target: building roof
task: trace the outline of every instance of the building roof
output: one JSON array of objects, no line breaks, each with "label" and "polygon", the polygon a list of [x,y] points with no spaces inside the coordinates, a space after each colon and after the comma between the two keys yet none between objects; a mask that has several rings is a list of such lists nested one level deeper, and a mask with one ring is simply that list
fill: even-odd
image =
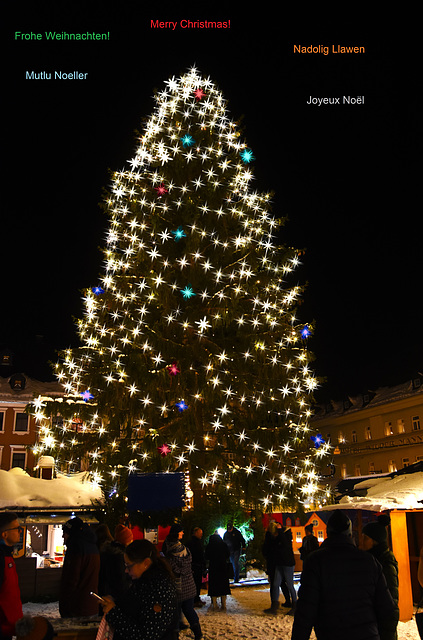
[{"label": "building roof", "polygon": [[337,417],[355,413],[366,408],[372,408],[395,402],[415,396],[423,401],[423,378],[420,374],[413,379],[392,387],[383,387],[379,388],[375,391],[367,390],[355,396],[346,396],[339,400],[332,400],[324,404],[317,405],[314,410],[313,422],[318,422],[329,417]]},{"label": "building roof", "polygon": [[50,382],[44,382],[34,379],[23,373],[16,373],[6,377],[0,377],[0,403],[4,404],[12,402],[28,403],[40,395],[59,396],[64,395],[64,389],[62,385],[56,381]]}]

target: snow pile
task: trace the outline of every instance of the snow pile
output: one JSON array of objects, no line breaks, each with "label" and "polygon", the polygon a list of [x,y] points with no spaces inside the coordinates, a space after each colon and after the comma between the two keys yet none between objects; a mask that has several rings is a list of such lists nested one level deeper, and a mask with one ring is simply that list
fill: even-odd
[{"label": "snow pile", "polygon": [[101,499],[101,491],[99,487],[85,480],[86,473],[79,473],[72,476],[59,475],[57,478],[48,480],[30,477],[25,471],[19,468],[14,468],[8,471],[0,470],[0,509],[37,508],[51,508],[66,507],[79,508],[93,505],[93,501]]},{"label": "snow pile", "polygon": [[[289,610],[283,607],[277,616],[264,614],[263,610],[270,605],[269,588],[257,587],[233,588],[232,595],[227,598],[227,612],[218,611],[213,613],[209,608],[210,598],[202,594],[202,599],[207,602],[207,605],[197,610],[205,640],[222,640],[229,638],[236,640],[264,640],[290,640],[293,618],[285,613]],[[44,615],[52,620],[52,623],[59,618],[58,603],[44,605],[29,603],[23,605],[24,613],[32,615]],[[414,619],[404,623],[400,622],[398,626],[398,640],[420,640],[416,624]],[[193,636],[192,632],[188,629],[180,632],[180,640],[192,640]],[[314,631],[309,639],[315,640]]]},{"label": "snow pile", "polygon": [[[417,473],[399,475],[392,478],[381,480],[368,488],[366,496],[360,497],[356,496],[354,497],[346,496],[341,499],[338,506],[345,509],[356,508],[375,511],[380,511],[396,509],[423,509],[423,472],[415,472]],[[357,488],[362,484],[364,485],[367,481],[354,486]]]}]

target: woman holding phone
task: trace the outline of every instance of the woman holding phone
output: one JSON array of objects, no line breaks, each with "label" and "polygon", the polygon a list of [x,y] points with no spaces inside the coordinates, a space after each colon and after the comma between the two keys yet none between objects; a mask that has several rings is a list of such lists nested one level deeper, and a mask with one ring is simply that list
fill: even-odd
[{"label": "woman holding phone", "polygon": [[110,626],[113,630],[113,640],[138,640],[142,638],[146,640],[171,640],[174,636],[174,632],[177,622],[177,608],[176,591],[171,570],[165,560],[159,555],[155,546],[146,539],[133,541],[125,550],[124,557],[126,570],[132,580],[131,586],[127,593],[116,601],[110,596],[103,596],[103,611]]}]

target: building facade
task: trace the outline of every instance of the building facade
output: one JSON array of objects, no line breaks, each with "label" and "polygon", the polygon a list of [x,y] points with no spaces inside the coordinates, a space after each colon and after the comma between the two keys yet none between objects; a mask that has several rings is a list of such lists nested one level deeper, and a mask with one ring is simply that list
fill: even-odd
[{"label": "building facade", "polygon": [[19,466],[33,476],[35,457],[32,450],[37,440],[37,430],[34,416],[28,415],[25,410],[26,405],[39,395],[62,396],[63,392],[61,385],[55,382],[43,382],[35,380],[21,373],[16,373],[8,377],[0,377],[0,469],[7,470]]},{"label": "building facade", "polygon": [[423,459],[423,376],[419,375],[412,380],[394,387],[381,388],[373,392],[367,391],[355,397],[348,397],[338,402],[332,402],[318,408],[313,419],[313,425],[326,441],[330,441],[333,447],[333,462],[335,469],[333,485],[337,484],[341,479],[394,472]]}]

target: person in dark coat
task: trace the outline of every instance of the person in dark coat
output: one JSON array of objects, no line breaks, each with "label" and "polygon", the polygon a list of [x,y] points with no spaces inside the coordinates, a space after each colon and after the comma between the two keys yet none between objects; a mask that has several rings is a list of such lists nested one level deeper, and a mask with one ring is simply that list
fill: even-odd
[{"label": "person in dark coat", "polygon": [[302,561],[304,563],[308,556],[319,548],[319,543],[316,537],[313,533],[313,524],[310,524],[305,527],[305,535],[302,541],[302,545],[299,549],[300,553],[300,558]]},{"label": "person in dark coat", "polygon": [[193,606],[200,607],[204,604],[200,597],[203,577],[206,571],[206,562],[203,541],[202,543],[203,531],[200,527],[197,526],[192,529],[192,535],[190,540],[186,545],[190,550],[192,558],[192,571],[197,591]]},{"label": "person in dark coat", "polygon": [[230,558],[230,554],[228,546],[222,539],[217,532],[210,536],[209,541],[205,549],[205,555],[209,565],[208,588],[208,594],[212,602],[212,610],[217,609],[217,598],[221,597],[221,608],[226,611],[226,598],[231,592],[229,584],[228,567],[228,563]]},{"label": "person in dark coat", "polygon": [[266,560],[266,572],[268,576],[270,586],[271,606],[269,609],[264,609],[265,613],[277,613],[279,606],[279,586],[285,598],[284,606],[292,607],[291,594],[282,571],[278,571],[278,581],[280,577],[280,583],[277,585],[274,584],[276,566],[283,566],[283,555],[282,550],[284,547],[283,540],[281,540],[282,527],[281,523],[270,520],[262,548],[262,552]]},{"label": "person in dark coat", "polygon": [[192,571],[192,558],[190,550],[181,542],[184,531],[182,525],[173,525],[170,530],[168,535],[163,544],[162,550],[172,570],[176,580],[177,600],[180,608],[187,620],[194,635],[195,640],[202,638],[202,632],[199,620],[198,615],[194,608],[194,600],[197,592]]},{"label": "person in dark coat", "polygon": [[227,522],[227,529],[223,537],[223,541],[227,544],[230,554],[230,560],[233,567],[234,575],[234,583],[238,583],[240,575],[240,566],[239,564],[240,556],[246,544],[241,532],[233,526],[233,522]]},{"label": "person in dark coat", "polygon": [[280,523],[275,523],[275,529],[267,532],[263,548],[263,554],[265,555],[269,572],[270,584],[271,608],[264,611],[267,613],[277,613],[279,606],[279,590],[284,581],[290,597],[291,610],[287,613],[292,614],[296,605],[297,597],[296,591],[294,585],[294,576],[295,560],[292,542],[292,533],[290,529],[281,525]]},{"label": "person in dark coat", "polygon": [[89,592],[98,592],[98,580],[100,565],[100,556],[96,541],[95,533],[80,518],[76,517],[66,522],[63,526],[63,535],[66,546],[66,552],[63,565],[59,597],[59,610],[62,618],[72,617],[93,616],[98,614],[98,602]]},{"label": "person in dark coat", "polygon": [[342,511],[336,510],[330,517],[327,524],[328,537],[321,545],[319,549],[309,556],[303,570],[292,631],[291,640],[308,640],[314,626],[316,640],[386,640],[396,627],[396,615],[395,606],[385,580],[381,566],[372,555],[356,547],[352,538],[352,525],[350,519]]},{"label": "person in dark coat", "polygon": [[98,592],[99,596],[110,595],[116,600],[128,590],[131,584],[131,581],[125,570],[124,553],[127,544],[123,544],[118,541],[123,539],[125,541],[132,542],[132,532],[128,529],[130,535],[127,535],[125,530],[119,538],[120,530],[118,532],[118,540],[114,539],[107,525],[103,524],[97,527],[96,532],[97,540],[100,556],[100,566],[98,584]]},{"label": "person in dark coat", "polygon": [[[378,517],[376,522],[369,523],[363,527],[361,548],[370,553],[380,562],[387,584],[396,608],[397,623],[399,619],[399,609],[398,604],[399,594],[398,563],[393,553],[388,546],[388,536],[387,527],[390,523],[390,519],[388,515],[383,514]],[[397,629],[391,634],[386,636],[387,640],[397,640]]]},{"label": "person in dark coat", "polygon": [[126,569],[132,581],[129,591],[115,602],[111,596],[104,596],[103,612],[106,616],[106,620],[113,630],[113,640],[171,640],[177,637],[175,633],[175,628],[178,617],[176,590],[171,570],[167,562],[158,553],[156,547],[149,541],[144,539],[135,541],[126,547],[124,556]]},{"label": "person in dark coat", "polygon": [[15,545],[19,543],[22,531],[17,514],[13,512],[5,512],[0,514],[0,637],[5,640],[11,639],[15,632],[15,624],[23,615],[20,591],[16,566],[13,557],[13,549]]}]

